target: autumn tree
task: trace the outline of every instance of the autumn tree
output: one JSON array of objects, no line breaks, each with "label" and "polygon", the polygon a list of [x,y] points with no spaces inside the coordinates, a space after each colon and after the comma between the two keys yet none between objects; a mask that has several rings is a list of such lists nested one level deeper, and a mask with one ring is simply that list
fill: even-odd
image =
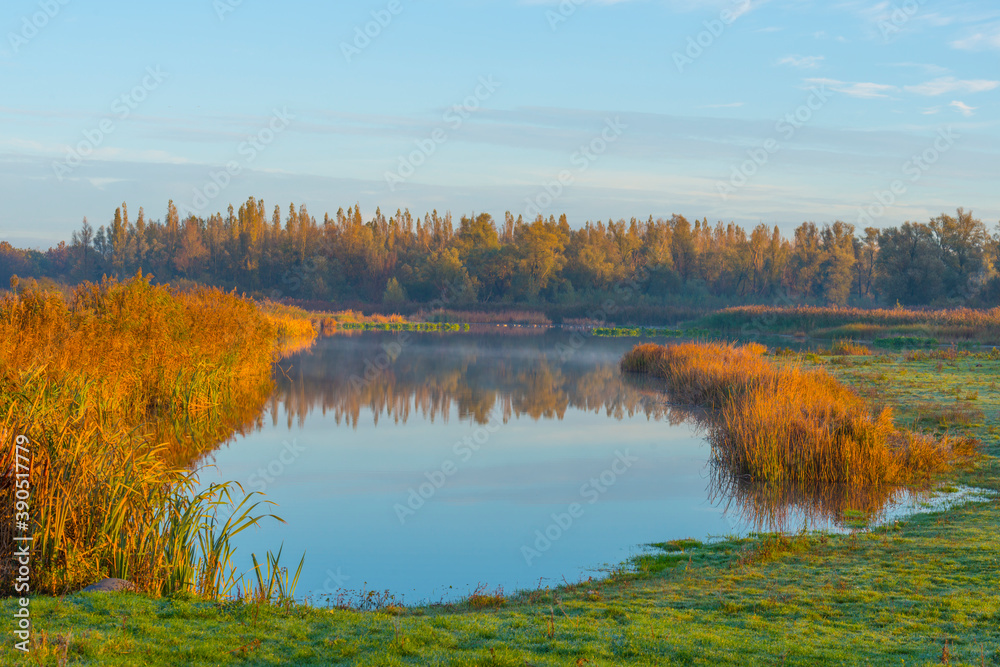
[{"label": "autumn tree", "polygon": [[963,208],[958,208],[955,218],[944,214],[931,220],[929,225],[935,236],[940,249],[941,259],[945,268],[942,278],[942,289],[947,297],[964,299],[973,296],[986,280],[988,237],[988,233],[984,224],[972,216],[972,212],[965,212]]},{"label": "autumn tree", "polygon": [[94,251],[92,245],[94,238],[94,230],[84,216],[80,232],[74,231],[71,236],[71,247],[72,251],[78,258],[78,277],[83,280],[87,280],[91,278],[93,274],[93,255]]},{"label": "autumn tree", "polygon": [[856,259],[854,248],[854,226],[837,220],[831,225],[825,225],[820,236],[820,245],[822,253],[820,287],[824,299],[829,303],[840,305],[846,304],[851,292]]},{"label": "autumn tree", "polygon": [[942,277],[945,267],[934,232],[929,225],[908,222],[897,228],[890,228],[880,231],[878,239],[879,250],[876,265],[877,284],[880,292],[890,303],[899,302],[905,305],[917,305],[931,303],[943,294],[943,284]]},{"label": "autumn tree", "polygon": [[874,284],[877,261],[879,230],[873,227],[867,227],[863,238],[854,238],[855,263],[855,274],[856,296],[860,299],[869,300],[874,297]]},{"label": "autumn tree", "polygon": [[559,230],[554,220],[545,221],[540,215],[535,221],[516,230],[515,235],[515,242],[517,249],[518,275],[523,295],[530,299],[536,298],[541,290],[545,288],[554,274],[560,270],[565,262],[563,252],[565,245]]},{"label": "autumn tree", "polygon": [[116,276],[122,276],[124,273],[127,257],[129,234],[127,212],[127,208],[124,203],[122,206],[116,209],[109,233],[109,237],[111,257],[111,266]]}]

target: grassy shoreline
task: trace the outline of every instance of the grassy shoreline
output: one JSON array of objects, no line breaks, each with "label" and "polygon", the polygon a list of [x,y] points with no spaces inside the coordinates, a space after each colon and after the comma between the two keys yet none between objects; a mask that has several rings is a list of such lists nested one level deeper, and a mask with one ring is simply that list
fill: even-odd
[{"label": "grassy shoreline", "polygon": [[900,338],[915,341],[928,341],[958,343],[1000,344],[1000,308],[981,310],[966,308],[934,310],[894,309],[874,309],[796,306],[783,307],[771,306],[740,306],[721,310],[694,321],[692,326],[744,336],[767,334],[787,334],[831,339],[846,338],[871,340]]},{"label": "grassy shoreline", "polygon": [[[130,665],[140,657],[149,664],[556,665],[779,664],[1000,664],[1000,592],[997,585],[1000,501],[994,499],[850,535],[767,536],[709,544],[671,543],[659,553],[634,562],[636,572],[618,571],[605,580],[521,594],[507,600],[363,612],[202,601],[181,597],[155,599],[132,595],[40,597],[32,602],[38,642],[31,660],[54,665],[63,657],[71,664]],[[1000,427],[1000,391],[992,380],[1000,374],[1000,359],[967,354],[946,358],[889,355],[800,357],[801,364],[822,365],[830,374],[895,408],[901,423],[929,433],[976,437],[986,443],[986,455],[968,470],[948,474],[946,480],[1000,491],[997,432]],[[958,421],[953,414],[965,402],[979,410]],[[8,650],[0,658],[12,663],[19,658]],[[7,599],[0,604],[6,615],[15,608]]]}]

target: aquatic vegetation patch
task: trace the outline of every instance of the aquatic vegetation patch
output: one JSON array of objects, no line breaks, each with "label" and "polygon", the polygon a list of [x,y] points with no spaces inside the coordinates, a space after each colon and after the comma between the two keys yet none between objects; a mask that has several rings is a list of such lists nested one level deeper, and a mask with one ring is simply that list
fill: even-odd
[{"label": "aquatic vegetation patch", "polygon": [[680,337],[685,335],[683,331],[666,328],[641,327],[635,328],[606,327],[594,327],[591,331],[592,335],[602,337]]},{"label": "aquatic vegetation patch", "polygon": [[939,344],[937,339],[906,336],[897,336],[895,337],[877,338],[871,342],[873,346],[884,349],[897,350],[931,347],[935,347]]},{"label": "aquatic vegetation patch", "polygon": [[971,456],[979,444],[970,438],[936,438],[896,428],[891,408],[876,409],[852,389],[840,383],[822,369],[806,370],[794,365],[773,363],[763,356],[761,345],[740,346],[716,343],[687,343],[663,346],[652,344],[638,345],[621,360],[622,371],[652,374],[665,380],[670,397],[681,403],[705,407],[713,411],[711,437],[716,461],[735,475],[744,475],[756,481],[865,484],[903,483],[948,470],[955,461]]},{"label": "aquatic vegetation patch", "polygon": [[[470,330],[470,324],[448,323],[392,322],[342,322],[337,324],[336,329],[347,331],[380,331],[403,332],[439,332],[452,333]],[[324,334],[329,330],[324,320]]]}]

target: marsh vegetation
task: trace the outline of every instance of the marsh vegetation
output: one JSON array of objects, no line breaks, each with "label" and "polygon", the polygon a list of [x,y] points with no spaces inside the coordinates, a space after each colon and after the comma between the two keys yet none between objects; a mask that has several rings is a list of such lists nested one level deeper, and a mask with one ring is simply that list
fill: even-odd
[{"label": "marsh vegetation", "polygon": [[621,366],[624,371],[646,373],[663,379],[673,401],[705,407],[711,410],[711,437],[717,462],[736,475],[767,483],[851,484],[874,485],[911,482],[948,469],[955,461],[971,457],[979,443],[967,438],[934,438],[895,427],[891,407],[876,407],[821,369],[807,370],[792,364],[775,363],[763,355],[768,349],[758,344],[689,343],[674,345],[641,344],[624,356]]},{"label": "marsh vegetation", "polygon": [[[187,592],[213,597],[232,591],[236,580],[229,561],[228,538],[266,515],[265,507],[222,484],[196,494],[188,464],[254,420],[272,388],[272,362],[287,335],[313,335],[311,325],[262,313],[251,301],[213,289],[178,290],[153,285],[139,274],[130,281],[80,285],[69,297],[28,284],[0,301],[0,329],[5,340],[16,342],[0,349],[0,432],[6,440],[22,434],[31,441],[33,590],[55,594],[76,590],[106,576],[130,579],[140,590],[156,594]],[[3,449],[1,467],[13,470],[13,449]],[[4,484],[4,508],[14,488]],[[11,536],[5,533],[3,549],[9,554]],[[4,558],[3,572],[14,560]],[[13,579],[2,576],[5,587]]]}]

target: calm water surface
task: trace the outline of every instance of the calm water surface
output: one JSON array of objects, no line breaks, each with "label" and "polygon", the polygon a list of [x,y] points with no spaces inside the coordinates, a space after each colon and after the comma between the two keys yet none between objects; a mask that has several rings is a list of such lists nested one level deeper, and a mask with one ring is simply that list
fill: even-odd
[{"label": "calm water surface", "polygon": [[687,537],[700,539],[761,528],[830,527],[845,504],[843,498],[764,494],[714,474],[704,428],[688,413],[669,407],[656,383],[622,376],[616,364],[637,339],[580,338],[557,329],[516,335],[371,333],[322,339],[311,349],[281,362],[276,390],[256,432],[241,436],[216,451],[200,474],[203,483],[237,480],[248,490],[263,491],[285,523],[269,520],[237,537],[239,567],[248,569],[251,555],[284,546],[283,561],[293,569],[304,551],[307,557],[297,591],[319,603],[343,590],[387,590],[406,603],[456,599],[482,585],[507,591],[579,581],[620,563],[649,543]]}]

